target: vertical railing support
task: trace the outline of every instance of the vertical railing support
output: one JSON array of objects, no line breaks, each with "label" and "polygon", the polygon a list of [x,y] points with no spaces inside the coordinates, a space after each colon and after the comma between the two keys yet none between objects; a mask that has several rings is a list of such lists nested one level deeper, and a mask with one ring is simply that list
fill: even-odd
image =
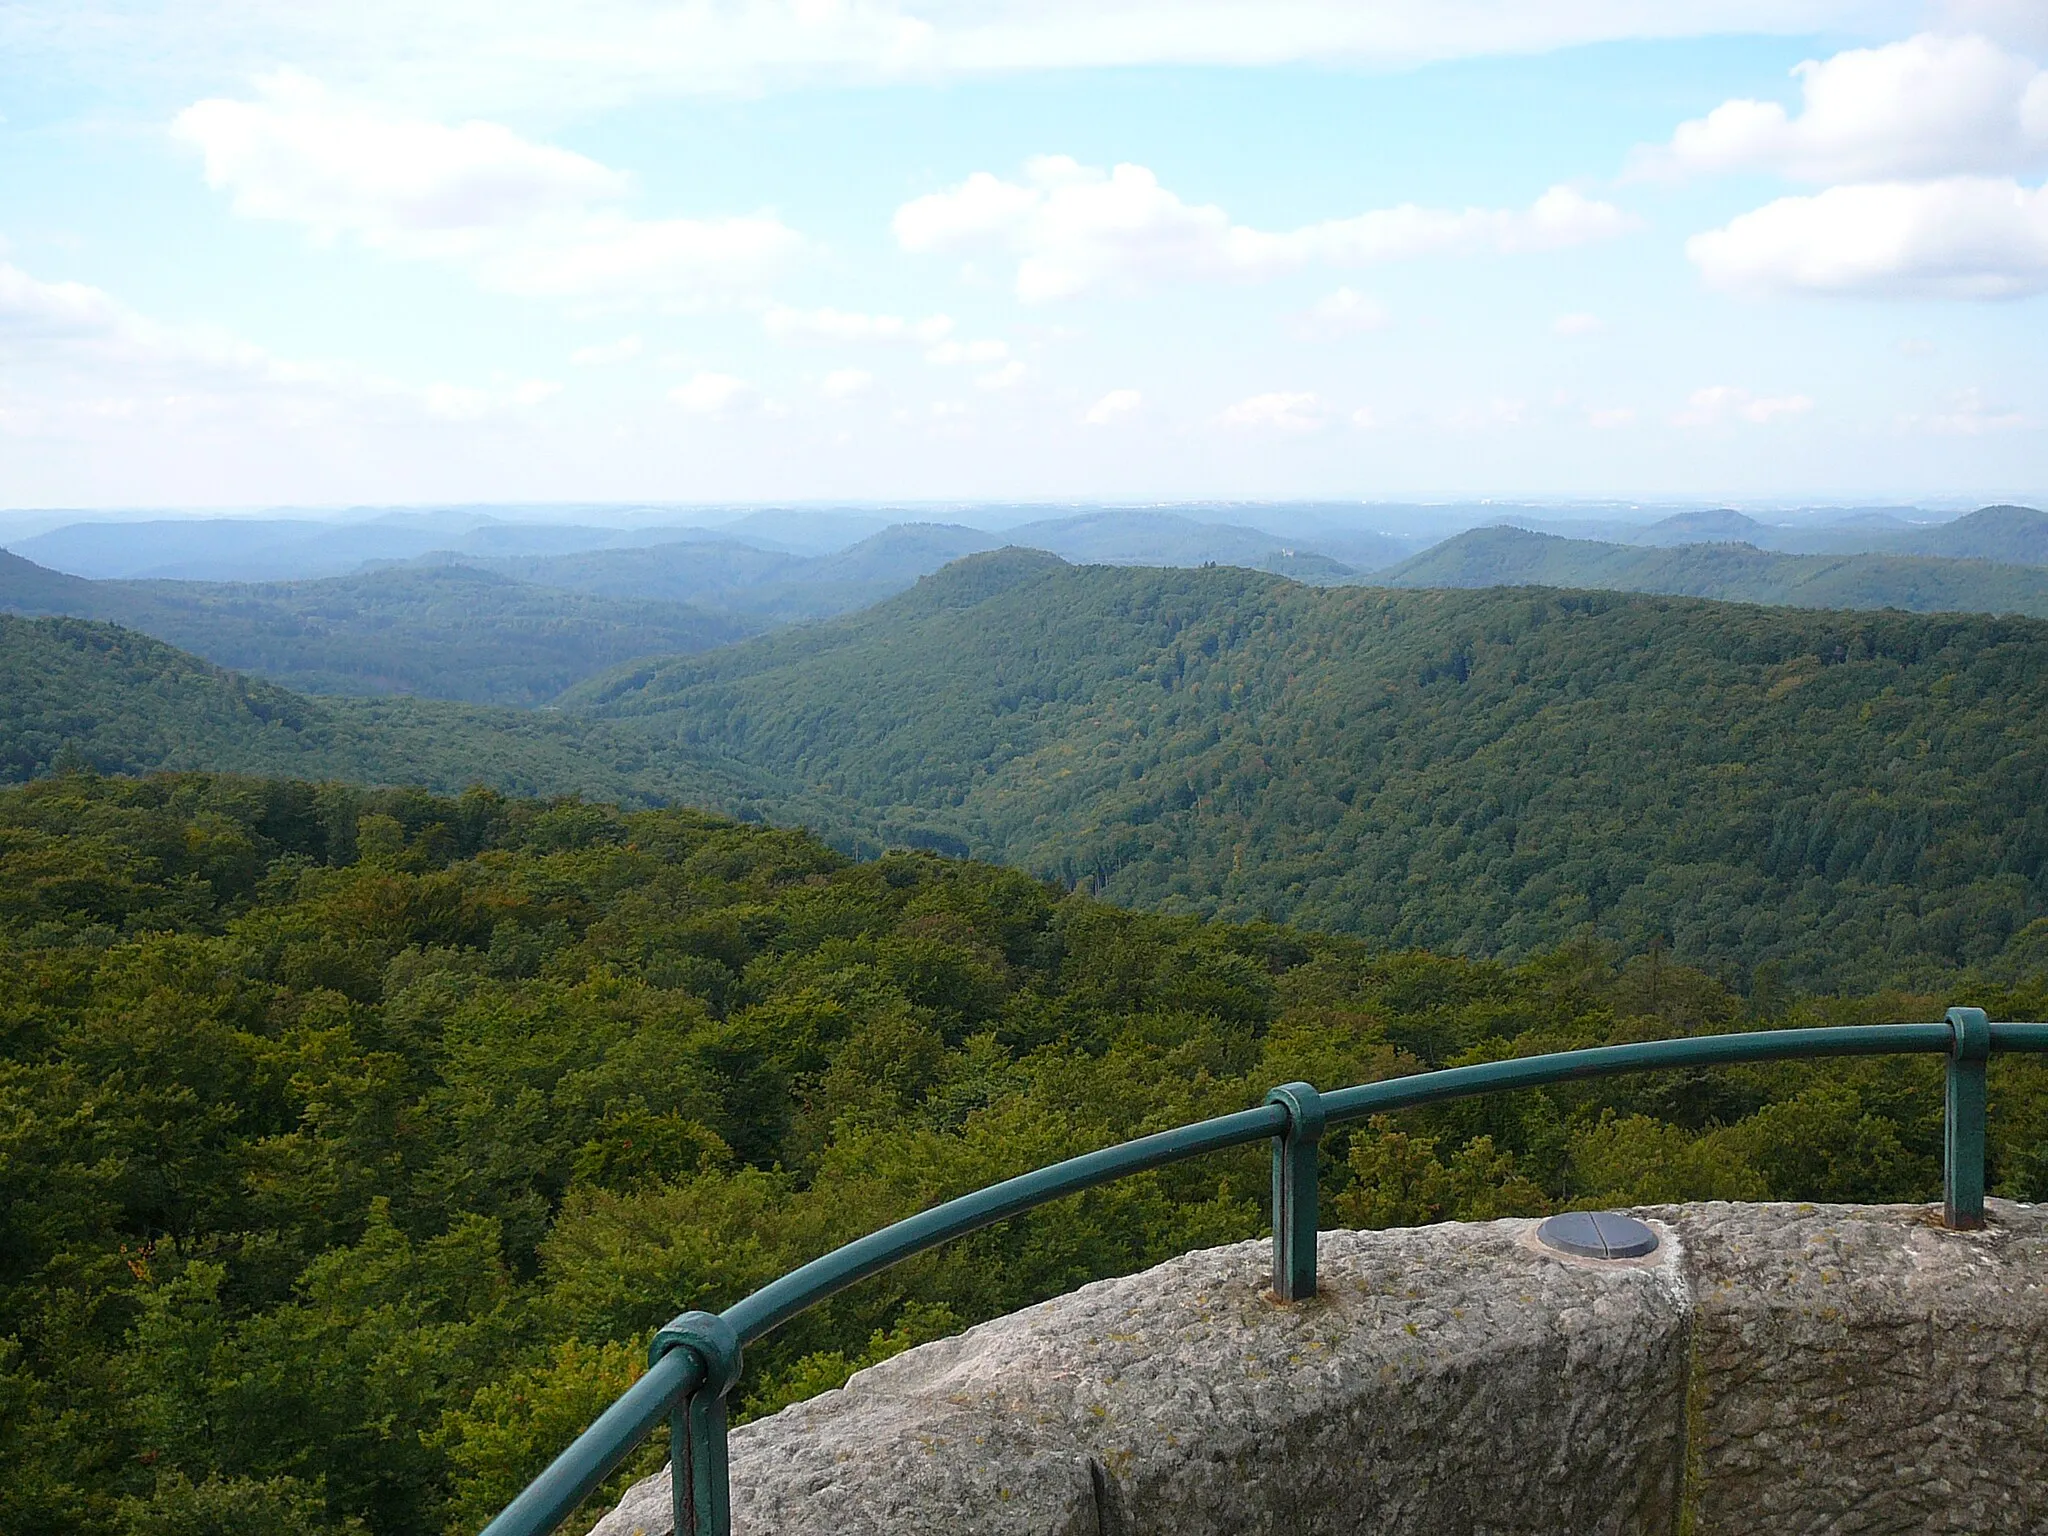
[{"label": "vertical railing support", "polygon": [[730,1536],[731,1523],[727,1455],[727,1395],[740,1374],[742,1359],[741,1343],[732,1325],[716,1314],[696,1310],[679,1315],[657,1333],[650,1349],[650,1365],[672,1348],[689,1348],[703,1364],[703,1379],[691,1395],[673,1405],[671,1416],[671,1479],[675,1536]]},{"label": "vertical railing support", "polygon": [[1945,1111],[1944,1224],[1950,1229],[1971,1230],[1983,1227],[1986,1163],[1986,1065],[1992,1040],[1986,1013],[1978,1008],[1960,1007],[1948,1009],[1947,1020],[1953,1035],[1948,1063]]},{"label": "vertical railing support", "polygon": [[1297,1082],[1273,1088],[1264,1102],[1284,1106],[1289,1117],[1286,1129],[1272,1140],[1273,1293],[1281,1300],[1291,1302],[1313,1298],[1317,1292],[1316,1253],[1319,1221],[1318,1188],[1318,1142],[1326,1124],[1319,1093],[1309,1083]]}]

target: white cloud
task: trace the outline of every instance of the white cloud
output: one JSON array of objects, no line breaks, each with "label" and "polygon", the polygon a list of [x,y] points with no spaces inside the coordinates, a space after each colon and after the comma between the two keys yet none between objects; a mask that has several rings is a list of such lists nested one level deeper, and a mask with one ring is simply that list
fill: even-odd
[{"label": "white cloud", "polygon": [[1882,47],[1852,50],[1796,67],[1804,101],[1796,117],[1778,103],[1744,99],[1726,101],[1704,118],[1682,123],[1667,146],[1638,153],[1636,168],[1648,175],[1763,170],[1815,183],[1908,179],[1957,174],[2017,172],[2048,157],[2048,72],[1980,36],[1944,36],[1928,33]]},{"label": "white cloud", "polygon": [[1353,427],[1359,430],[1377,430],[1387,425],[1375,407],[1367,405],[1358,408],[1351,413],[1350,420]]},{"label": "white cloud", "polygon": [[629,334],[612,343],[586,346],[575,350],[571,355],[571,364],[580,367],[604,366],[627,361],[639,356],[643,350],[642,338],[636,334]]},{"label": "white cloud", "polygon": [[477,274],[486,287],[523,297],[592,300],[600,303],[649,297],[695,303],[709,294],[746,291],[789,262],[802,245],[800,236],[772,216],[645,220],[610,214],[587,219],[571,230],[511,240],[475,262]]},{"label": "white cloud", "polygon": [[926,352],[925,357],[928,362],[938,366],[970,365],[975,366],[1002,362],[1009,357],[1008,343],[993,338],[969,342],[950,340],[943,341]]},{"label": "white cloud", "polygon": [[2048,290],[2048,188],[2028,189],[2009,179],[1957,177],[1922,183],[1891,182],[1835,187],[1814,195],[1780,199],[1688,240],[1686,251],[1710,285],[1734,290],[1982,299],[2004,299]]},{"label": "white cloud", "polygon": [[1350,266],[1421,257],[1556,249],[1623,234],[1638,222],[1618,209],[1564,186],[1552,187],[1525,210],[1435,209],[1406,204],[1275,233],[1233,223],[1221,207],[1186,203],[1144,167],[1125,163],[1105,172],[1060,155],[1029,160],[1020,183],[979,171],[955,188],[915,199],[899,207],[893,225],[900,246],[914,253],[997,251],[1017,258],[1015,289],[1026,300],[1058,299],[1103,286],[1131,290],[1161,280],[1213,278],[1256,279],[1314,264]]},{"label": "white cloud", "polygon": [[695,300],[709,290],[748,289],[788,261],[803,243],[795,232],[767,213],[706,219],[640,219],[616,210],[632,188],[629,177],[573,152],[525,140],[501,124],[473,121],[455,125],[394,113],[341,98],[318,82],[288,70],[261,79],[254,100],[206,99],[178,114],[171,131],[201,151],[208,185],[230,193],[236,213],[299,224],[321,242],[346,237],[393,256],[458,263],[486,287],[523,296],[607,300],[649,296]]},{"label": "white cloud", "polygon": [[1309,310],[1302,328],[1306,334],[1321,336],[1336,336],[1384,330],[1391,321],[1388,312],[1381,302],[1345,286],[1323,297]]},{"label": "white cloud", "polygon": [[1141,392],[1135,389],[1124,388],[1108,392],[1089,407],[1082,419],[1084,425],[1095,426],[1108,425],[1131,415],[1141,407],[1143,400]]},{"label": "white cloud", "polygon": [[808,311],[780,305],[768,308],[762,315],[764,330],[776,340],[847,344],[877,342],[902,342],[931,346],[943,340],[954,328],[953,320],[939,313],[916,321],[901,316],[843,311],[827,307]]},{"label": "white cloud", "polygon": [[473,420],[540,404],[561,389],[551,381],[502,377],[483,387],[440,382],[408,386],[345,366],[289,360],[214,328],[168,326],[138,313],[100,289],[76,282],[45,282],[14,266],[0,261],[0,344],[8,356],[11,381],[27,403],[9,409],[13,430],[60,430],[83,417],[169,420],[230,417],[261,423],[299,422],[311,417]]},{"label": "white cloud", "polygon": [[1530,420],[1528,403],[1520,399],[1496,397],[1483,403],[1467,403],[1456,406],[1442,417],[1442,425],[1457,430],[1481,430],[1497,427],[1520,427]]},{"label": "white cloud", "polygon": [[449,420],[474,421],[490,416],[508,405],[526,407],[536,406],[559,394],[562,387],[558,382],[542,380],[505,381],[490,389],[441,383],[429,386],[422,392],[429,412]]},{"label": "white cloud", "polygon": [[1563,338],[1577,338],[1598,334],[1606,330],[1606,323],[1597,315],[1587,312],[1574,312],[1559,315],[1552,324],[1553,333]]},{"label": "white cloud", "polygon": [[457,125],[392,116],[340,101],[316,81],[294,71],[281,71],[258,82],[258,100],[207,99],[187,108],[173,121],[172,134],[202,151],[208,185],[232,192],[235,211],[246,216],[301,223],[325,239],[352,232],[372,241],[434,249],[470,233],[526,223],[619,199],[630,189],[627,177],[577,153],[528,142],[500,124],[473,121]]},{"label": "white cloud", "polygon": [[1021,380],[1026,374],[1026,366],[1019,360],[1010,360],[999,367],[977,376],[975,382],[977,388],[992,392],[1009,388]]},{"label": "white cloud", "polygon": [[[217,12],[136,0],[17,0],[0,8],[0,53],[95,78],[127,70],[159,77],[220,79],[281,58],[318,59],[333,77],[390,99],[462,103],[464,111],[583,110],[640,99],[801,86],[1157,64],[1256,66],[1302,62],[1402,67],[1434,59],[1540,53],[1600,41],[1754,34],[1802,36],[1905,26],[1923,8],[1913,0],[1583,0],[1549,6],[1521,0],[1270,0],[1257,6],[1223,0],[1085,0],[965,4],[936,0],[595,0],[571,7],[536,0],[249,0]],[[2022,12],[2033,0],[1975,0]]]},{"label": "white cloud", "polygon": [[1773,397],[1759,397],[1746,390],[1718,384],[1697,390],[1689,397],[1688,407],[1671,418],[1674,425],[1685,427],[1712,427],[1734,420],[1761,425],[1806,414],[1812,410],[1814,401],[1804,394]]},{"label": "white cloud", "polygon": [[1637,419],[1637,413],[1634,409],[1626,407],[1610,408],[1591,408],[1586,413],[1587,424],[1595,430],[1615,430],[1633,425]]},{"label": "white cloud", "polygon": [[700,370],[688,380],[669,391],[669,400],[692,415],[722,416],[755,402],[759,393],[746,381],[730,374]]},{"label": "white cloud", "polygon": [[1320,398],[1312,392],[1271,392],[1250,397],[1227,408],[1216,418],[1221,426],[1242,429],[1269,429],[1291,434],[1305,434],[1321,430],[1327,423],[1328,417]]},{"label": "white cloud", "polygon": [[871,372],[857,368],[843,368],[828,373],[822,381],[822,391],[830,399],[847,399],[866,391],[874,385],[875,377]]},{"label": "white cloud", "polygon": [[1904,429],[1931,432],[1939,435],[1972,437],[1998,432],[2027,428],[2033,424],[2027,414],[2010,406],[1989,404],[1980,390],[1967,389],[1957,393],[1944,409],[1925,415],[1905,415],[1899,421]]}]

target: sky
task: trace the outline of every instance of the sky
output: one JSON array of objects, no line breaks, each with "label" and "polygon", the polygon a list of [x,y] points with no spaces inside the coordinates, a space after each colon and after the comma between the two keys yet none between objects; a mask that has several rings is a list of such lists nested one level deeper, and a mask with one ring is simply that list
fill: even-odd
[{"label": "sky", "polygon": [[2040,498],[2048,469],[2048,5],[2041,0],[1265,0],[791,0],[700,3],[510,0],[8,0],[0,6],[0,507],[260,507],[442,502],[1636,498],[1772,503]]}]

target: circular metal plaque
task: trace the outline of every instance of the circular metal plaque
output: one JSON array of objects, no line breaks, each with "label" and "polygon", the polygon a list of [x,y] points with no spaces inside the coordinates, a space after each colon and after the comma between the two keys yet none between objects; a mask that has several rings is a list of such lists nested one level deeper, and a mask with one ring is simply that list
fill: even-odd
[{"label": "circular metal plaque", "polygon": [[1572,1212],[1550,1217],[1537,1227],[1537,1239],[1552,1250],[1578,1256],[1605,1259],[1633,1258],[1648,1255],[1658,1248],[1658,1238],[1653,1229],[1637,1219],[1614,1212]]}]

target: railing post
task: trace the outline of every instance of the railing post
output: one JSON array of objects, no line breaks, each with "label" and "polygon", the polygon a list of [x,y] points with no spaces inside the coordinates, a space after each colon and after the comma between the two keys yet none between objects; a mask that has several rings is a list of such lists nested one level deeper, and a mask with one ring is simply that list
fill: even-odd
[{"label": "railing post", "polygon": [[1953,1036],[1948,1062],[1945,1113],[1944,1223],[1950,1229],[1971,1230],[1983,1227],[1986,1159],[1986,1064],[1990,1051],[1990,1029],[1985,1011],[1977,1008],[1958,1007],[1947,1010],[1947,1020]]},{"label": "railing post", "polygon": [[671,1460],[672,1500],[675,1536],[730,1536],[726,1395],[741,1373],[742,1351],[737,1332],[721,1316],[696,1310],[679,1315],[657,1333],[650,1349],[650,1365],[672,1348],[689,1348],[703,1364],[703,1379],[691,1395],[674,1405],[671,1414]]},{"label": "railing post", "polygon": [[1273,1293],[1281,1300],[1291,1302],[1312,1298],[1317,1293],[1316,1254],[1319,1219],[1318,1194],[1318,1142],[1326,1124],[1319,1093],[1307,1082],[1295,1082],[1271,1089],[1264,1102],[1283,1106],[1289,1115],[1286,1129],[1272,1139]]}]

